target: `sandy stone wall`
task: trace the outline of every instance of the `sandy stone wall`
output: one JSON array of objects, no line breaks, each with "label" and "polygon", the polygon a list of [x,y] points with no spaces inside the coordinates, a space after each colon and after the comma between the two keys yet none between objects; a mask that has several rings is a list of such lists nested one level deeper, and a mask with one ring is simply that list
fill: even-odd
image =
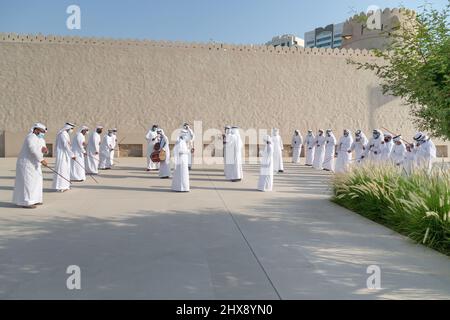
[{"label": "sandy stone wall", "polygon": [[375,127],[387,127],[408,137],[416,131],[408,114],[408,108],[402,105],[400,100],[382,95],[376,77],[368,71],[357,71],[354,66],[347,64],[347,59],[374,59],[366,50],[349,50],[277,48],[262,46],[240,46],[148,41],[28,36],[0,34],[0,131],[5,131],[5,156],[15,156],[19,151],[24,135],[35,121],[44,122],[50,130],[47,140],[53,141],[55,132],[67,121],[94,126],[98,124],[119,129],[119,141],[124,136],[123,144],[144,144],[144,134],[155,121],[169,134],[185,121],[202,120],[203,132],[211,128],[221,129],[226,124],[235,124],[245,129],[267,129],[278,127],[286,144],[290,143],[291,135],[295,128],[305,133],[306,129],[333,128],[340,134],[343,128],[370,130]]}]

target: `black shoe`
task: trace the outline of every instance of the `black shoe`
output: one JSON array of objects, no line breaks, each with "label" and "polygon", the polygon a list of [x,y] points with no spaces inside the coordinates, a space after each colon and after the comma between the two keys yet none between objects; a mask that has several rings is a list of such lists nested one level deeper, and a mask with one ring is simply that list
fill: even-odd
[{"label": "black shoe", "polygon": [[279,170],[278,173],[284,173],[284,170]]}]

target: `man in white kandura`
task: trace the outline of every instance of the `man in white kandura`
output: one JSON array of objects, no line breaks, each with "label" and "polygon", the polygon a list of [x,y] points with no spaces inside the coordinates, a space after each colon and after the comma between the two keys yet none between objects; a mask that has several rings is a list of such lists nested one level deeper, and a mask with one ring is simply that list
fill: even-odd
[{"label": "man in white kandura", "polygon": [[52,188],[59,192],[64,192],[70,189],[71,165],[71,160],[75,160],[76,158],[73,152],[70,139],[70,135],[73,131],[75,125],[71,123],[66,123],[62,129],[58,133],[56,138],[55,151],[56,162],[55,165],[55,170],[56,172],[53,177],[53,183]]},{"label": "man in white kandura", "polygon": [[307,166],[312,166],[314,161],[315,145],[315,140],[316,140],[315,136],[312,131],[313,130],[308,130],[308,132],[305,139],[305,151],[306,155],[305,164]]},{"label": "man in white kandura", "polygon": [[41,165],[47,166],[48,165],[44,158],[44,154],[48,151],[46,150],[44,137],[47,130],[44,124],[37,123],[32,126],[30,133],[26,137],[16,163],[16,175],[13,196],[13,203],[24,208],[34,209],[37,205],[41,205],[43,202],[43,178]]},{"label": "man in white kandura", "polygon": [[193,158],[194,149],[194,145],[195,135],[193,131],[188,123],[184,123],[182,128],[188,132],[186,138],[185,138],[189,151],[190,149],[189,158],[189,170],[193,169],[192,168]]},{"label": "man in white kandura", "polygon": [[394,144],[390,157],[391,157],[391,162],[397,167],[403,168],[403,164],[405,160],[406,154],[406,147],[402,140],[402,136],[398,135],[393,138]]},{"label": "man in white kandura", "polygon": [[271,138],[268,134],[264,138],[264,142],[265,146],[263,150],[260,155],[261,159],[260,161],[261,163],[260,172],[257,189],[264,192],[268,191],[272,191],[273,187],[273,156],[274,150],[272,144]]},{"label": "man in white kandura", "polygon": [[146,171],[158,170],[159,168],[159,163],[156,163],[151,160],[151,155],[154,150],[154,147],[157,142],[158,135],[157,134],[158,125],[154,124],[151,129],[147,132],[146,137],[145,136],[147,143],[147,167]]},{"label": "man in white kandura", "polygon": [[242,159],[243,151],[243,143],[240,136],[239,131],[239,127],[233,126],[230,134],[228,142],[227,140],[226,148],[228,169],[229,170],[227,179],[233,182],[237,182],[243,179]]},{"label": "man in white kandura", "polygon": [[[163,130],[163,129],[158,128],[157,133],[159,136],[160,150],[159,148],[160,154],[160,160],[159,177],[162,179],[168,179],[171,177],[170,160],[170,147],[168,138],[165,134]],[[161,150],[164,155],[162,159],[161,156]]]},{"label": "man in white kandura", "polygon": [[394,144],[394,143],[392,140],[392,136],[390,133],[386,133],[385,135],[384,133],[384,143],[382,143],[381,154],[381,161],[389,163],[391,160],[391,154]]},{"label": "man in white kandura", "polygon": [[379,163],[381,160],[381,153],[383,148],[384,140],[384,136],[380,129],[373,129],[373,134],[370,140],[369,139],[368,147],[366,151],[366,153],[365,160],[366,158],[370,161],[374,163]]},{"label": "man in white kandura", "polygon": [[189,133],[187,130],[181,130],[180,134],[173,149],[174,162],[175,166],[172,181],[171,190],[178,192],[189,192],[190,190],[189,174],[188,163],[188,156],[190,151],[187,146],[185,139]]},{"label": "man in white kandura", "polygon": [[88,131],[89,131],[87,126],[81,126],[76,135],[72,138],[72,150],[76,159],[71,161],[71,180],[77,182],[85,181],[86,179],[85,165],[86,145],[85,137]]},{"label": "man in white kandura", "polygon": [[229,165],[227,162],[227,155],[226,151],[227,147],[227,143],[230,137],[231,126],[227,126],[229,125],[225,126],[224,134],[222,135],[223,143],[223,149],[224,167],[224,174],[227,179],[228,179]]},{"label": "man in white kandura", "polygon": [[86,173],[91,174],[98,174],[99,160],[100,150],[101,138],[101,134],[103,130],[103,126],[97,126],[94,132],[91,133],[89,137],[87,146],[86,165]]},{"label": "man in white kandura", "polygon": [[355,154],[355,164],[359,165],[360,164],[361,164],[365,156],[368,143],[368,140],[366,136],[361,130],[357,130],[355,133],[355,140],[352,144],[351,149]]},{"label": "man in white kandura", "polygon": [[273,160],[273,168],[275,172],[283,173],[284,171],[284,167],[282,153],[284,149],[283,142],[281,137],[279,134],[279,129],[275,128],[272,131],[272,136],[271,138],[274,151]]},{"label": "man in white kandura", "polygon": [[115,138],[112,129],[109,129],[108,132],[103,138],[100,145],[100,158],[99,169],[103,170],[107,170],[111,169],[111,151],[113,151],[115,146]]},{"label": "man in white kandura", "polygon": [[318,170],[322,170],[323,168],[323,162],[325,158],[325,149],[326,139],[324,135],[324,131],[320,128],[317,135],[315,139],[315,151],[313,164],[313,168]]},{"label": "man in white kandura", "polygon": [[425,169],[429,173],[431,172],[434,160],[437,158],[435,145],[427,135],[421,132],[419,132],[414,136],[414,140],[417,146],[416,159],[416,166],[420,169]]},{"label": "man in white kandura", "polygon": [[117,147],[118,149],[117,135],[117,131],[119,131],[115,128],[112,129],[113,137],[113,150],[111,150],[110,155],[110,161],[111,167],[114,166],[115,148]]},{"label": "man in white kandura", "polygon": [[329,171],[334,172],[335,168],[335,149],[337,141],[335,136],[331,129],[327,129],[326,132],[326,136],[325,157],[323,164],[323,168],[325,171]]},{"label": "man in white kandura", "polygon": [[343,135],[338,142],[336,150],[337,154],[335,173],[344,173],[348,171],[352,156],[352,152],[351,148],[353,143],[353,138],[351,133],[349,129],[344,129]]},{"label": "man in white kandura", "polygon": [[298,163],[300,162],[300,158],[301,150],[303,142],[303,138],[299,131],[300,130],[295,130],[294,133],[292,140],[291,146],[293,151],[293,155],[292,162],[294,163]]},{"label": "man in white kandura", "polygon": [[407,175],[411,175],[415,170],[417,167],[416,157],[417,149],[414,144],[409,144],[407,145],[406,146],[406,151],[405,158],[403,163],[403,167]]}]

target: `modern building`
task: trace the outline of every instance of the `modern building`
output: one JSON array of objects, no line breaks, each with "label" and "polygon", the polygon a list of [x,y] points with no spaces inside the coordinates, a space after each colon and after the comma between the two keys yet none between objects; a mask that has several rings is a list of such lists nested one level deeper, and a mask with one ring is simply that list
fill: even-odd
[{"label": "modern building", "polygon": [[316,28],[316,29],[305,33],[305,48],[340,48],[342,45],[342,35],[343,31],[344,23],[339,23],[337,24],[331,24],[325,27]]},{"label": "modern building", "polygon": [[304,47],[304,40],[294,35],[290,34],[284,34],[286,35],[277,36],[273,37],[271,41],[267,42],[266,45],[275,47],[280,46],[285,47],[283,46],[292,47],[296,46],[300,47]]}]

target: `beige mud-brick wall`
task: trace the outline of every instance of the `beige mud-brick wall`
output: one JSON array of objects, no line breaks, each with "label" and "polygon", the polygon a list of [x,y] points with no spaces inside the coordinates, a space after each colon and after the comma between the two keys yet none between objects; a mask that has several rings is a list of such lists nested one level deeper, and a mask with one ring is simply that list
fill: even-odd
[{"label": "beige mud-brick wall", "polygon": [[[7,35],[0,35],[0,128],[6,131],[5,156],[17,156],[24,136],[35,121],[42,121],[49,129],[46,142],[52,143],[59,128],[67,121],[88,125],[92,129],[98,124],[119,129],[118,139],[123,144],[143,144],[142,153],[146,154],[145,134],[152,123],[159,123],[168,136],[185,121],[202,120],[203,131],[212,128],[222,130],[225,124],[238,125],[244,130],[280,128],[285,145],[290,144],[293,131],[299,128],[304,136],[307,129],[333,128],[338,138],[344,128],[362,129],[369,134],[374,127],[385,127],[410,137],[416,132],[408,113],[408,107],[402,105],[400,100],[382,95],[377,78],[370,71],[359,71],[347,63],[348,58],[360,60],[374,59],[367,51],[351,50],[277,48],[262,46],[241,46],[167,42]],[[206,144],[212,137],[205,137]]]}]

